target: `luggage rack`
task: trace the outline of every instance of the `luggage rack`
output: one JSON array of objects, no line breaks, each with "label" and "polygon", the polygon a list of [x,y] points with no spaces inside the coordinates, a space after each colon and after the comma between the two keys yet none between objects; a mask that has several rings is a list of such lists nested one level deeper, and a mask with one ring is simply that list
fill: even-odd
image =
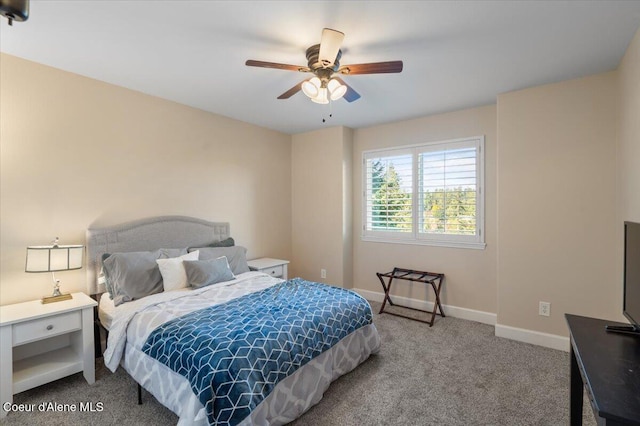
[{"label": "luggage rack", "polygon": [[[393,271],[384,273],[376,273],[385,293],[382,305],[379,314],[385,313],[421,322],[428,323],[430,327],[434,325],[435,316],[439,315],[444,318],[445,316],[440,300],[440,291],[444,278],[444,274],[439,273],[394,267]],[[391,285],[394,279],[425,283],[431,286],[435,294],[435,299],[432,311],[429,311],[401,305],[393,302],[390,296]],[[384,311],[387,301],[392,306],[397,306],[412,310],[431,314],[430,320],[424,320],[407,316],[402,314],[392,312]],[[389,278],[386,284],[384,278]]]}]

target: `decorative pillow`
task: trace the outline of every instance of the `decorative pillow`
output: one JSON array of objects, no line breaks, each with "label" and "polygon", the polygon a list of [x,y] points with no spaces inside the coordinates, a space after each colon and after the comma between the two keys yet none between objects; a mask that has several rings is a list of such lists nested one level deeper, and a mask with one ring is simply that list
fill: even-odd
[{"label": "decorative pillow", "polygon": [[199,260],[207,260],[216,259],[223,256],[227,257],[229,264],[234,275],[237,275],[249,271],[249,269],[246,258],[246,248],[241,246],[234,246],[230,247],[207,247],[196,249],[191,247],[188,251],[200,250]]},{"label": "decorative pillow", "polygon": [[163,285],[164,291],[169,291],[181,289],[188,286],[187,277],[183,263],[184,260],[193,261],[198,260],[199,251],[195,251],[175,258],[161,259],[156,259],[163,281]]},{"label": "decorative pillow", "polygon": [[230,247],[235,246],[235,242],[233,238],[231,237],[230,237],[223,240],[214,242],[210,244],[207,245],[207,247]]},{"label": "decorative pillow", "polygon": [[115,306],[153,294],[163,292],[162,276],[155,259],[180,256],[186,253],[186,249],[160,249],[155,251],[139,252],[127,252],[108,254],[103,255],[103,270],[106,282],[105,284],[113,301]]},{"label": "decorative pillow", "polygon": [[188,253],[186,246],[185,248],[162,248],[158,250],[160,252],[161,258],[168,258],[177,257]]},{"label": "decorative pillow", "polygon": [[112,255],[109,253],[104,253],[101,257],[101,264],[102,266],[100,270],[100,274],[98,278],[99,282],[102,279],[104,283],[106,289],[109,294],[109,298],[113,299],[113,289],[111,285],[109,280],[107,278],[105,270],[104,265],[105,260]]},{"label": "decorative pillow", "polygon": [[[205,246],[206,247],[230,247],[235,246],[235,243],[234,238],[230,237],[220,241],[215,241]],[[200,249],[197,247],[189,247],[188,250],[190,252]]]},{"label": "decorative pillow", "polygon": [[231,270],[226,256],[223,256],[216,259],[205,260],[185,261],[183,262],[186,273],[188,284],[194,288],[199,288],[218,283],[233,280],[235,277]]}]

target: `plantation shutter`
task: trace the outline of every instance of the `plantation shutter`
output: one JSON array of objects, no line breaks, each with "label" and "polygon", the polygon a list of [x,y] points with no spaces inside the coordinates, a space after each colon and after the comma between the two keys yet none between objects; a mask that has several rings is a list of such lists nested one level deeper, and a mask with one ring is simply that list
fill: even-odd
[{"label": "plantation shutter", "polygon": [[474,143],[460,143],[458,144],[449,144],[444,150],[442,146],[435,145],[421,150],[418,156],[419,182],[418,186],[419,208],[419,234],[474,236],[478,235],[477,217],[478,181],[479,166],[478,168],[479,146]]},{"label": "plantation shutter", "polygon": [[427,143],[388,149],[379,149],[363,152],[362,235],[363,241],[402,243],[449,247],[480,249],[485,248],[483,227],[484,223],[484,136]]},{"label": "plantation shutter", "polygon": [[390,237],[394,234],[400,234],[413,233],[413,158],[411,150],[393,150],[395,151],[376,152],[364,156],[364,180],[365,184],[364,205],[365,214],[364,229],[365,233],[372,232],[379,235],[383,233]]}]

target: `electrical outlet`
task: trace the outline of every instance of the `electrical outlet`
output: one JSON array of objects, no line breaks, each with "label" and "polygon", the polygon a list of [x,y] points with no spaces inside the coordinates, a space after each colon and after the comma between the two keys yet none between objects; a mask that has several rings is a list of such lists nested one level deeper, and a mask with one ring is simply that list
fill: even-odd
[{"label": "electrical outlet", "polygon": [[322,279],[326,279],[326,269],[321,269],[320,274]]},{"label": "electrical outlet", "polygon": [[548,302],[539,301],[539,315],[544,316],[550,316],[550,305],[552,305]]}]

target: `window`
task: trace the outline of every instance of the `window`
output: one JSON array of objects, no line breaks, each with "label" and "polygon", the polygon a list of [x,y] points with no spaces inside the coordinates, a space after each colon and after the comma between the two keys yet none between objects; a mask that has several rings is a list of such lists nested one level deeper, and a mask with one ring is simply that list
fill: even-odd
[{"label": "window", "polygon": [[418,145],[396,149],[368,151],[363,153],[363,174],[364,180],[363,203],[363,240],[407,243],[469,248],[484,248],[483,217],[484,137],[471,138]]}]

